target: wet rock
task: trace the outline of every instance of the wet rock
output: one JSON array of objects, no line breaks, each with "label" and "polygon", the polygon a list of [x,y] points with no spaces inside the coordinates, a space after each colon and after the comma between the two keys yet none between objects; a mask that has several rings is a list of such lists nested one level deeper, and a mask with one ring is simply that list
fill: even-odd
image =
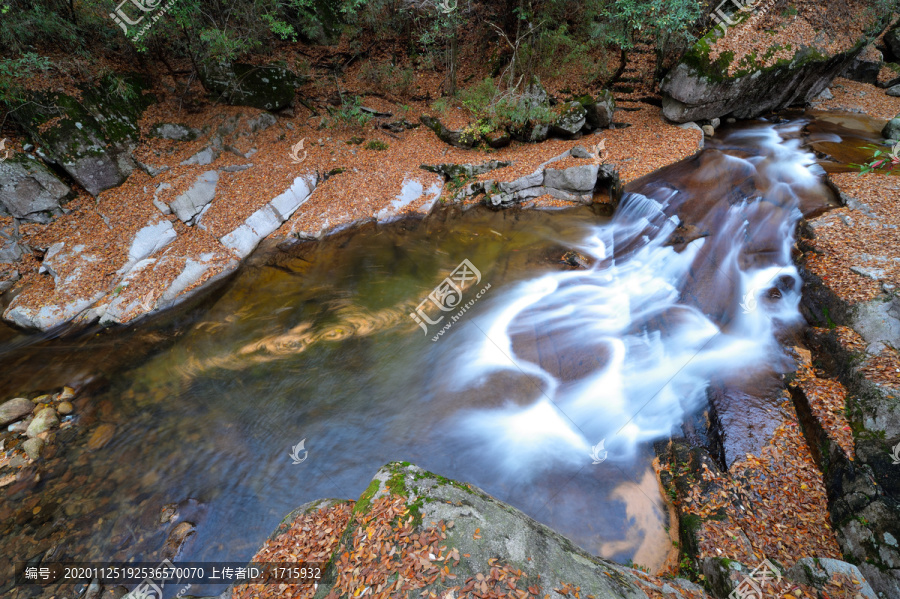
[{"label": "wet rock", "polygon": [[200,132],[199,130],[179,124],[171,123],[161,123],[151,127],[150,135],[153,136],[176,141],[188,141],[196,139]]},{"label": "wet rock", "polygon": [[583,255],[573,250],[569,250],[563,254],[560,261],[572,267],[585,269],[589,267],[589,260]]},{"label": "wet rock", "polygon": [[705,136],[709,136],[710,137],[714,136],[715,132],[714,128],[710,125],[702,125],[701,129]]},{"label": "wet rock", "polygon": [[27,418],[27,419],[20,421],[14,423],[9,425],[7,431],[15,433],[20,433],[24,434],[31,422],[32,418]]},{"label": "wet rock", "polygon": [[[153,100],[152,95],[142,93],[146,86],[142,77],[134,75],[108,75],[95,86],[81,86],[78,98],[62,93],[39,92],[32,95],[31,100],[12,113],[12,117],[37,141],[45,160],[58,165],[95,197],[103,190],[122,184],[136,166],[131,154],[141,137],[137,122],[142,112]],[[130,93],[118,95],[108,91],[112,89],[126,88]]]},{"label": "wet rock", "polygon": [[96,450],[102,448],[111,441],[115,434],[116,430],[115,425],[107,423],[101,423],[94,431],[88,441],[87,446],[89,450]]},{"label": "wet rock", "polygon": [[39,458],[45,443],[43,439],[39,438],[29,438],[21,445],[26,454],[30,459],[35,460]]},{"label": "wet rock", "polygon": [[54,427],[59,425],[59,419],[56,411],[52,408],[48,407],[40,410],[36,413],[34,418],[26,431],[27,437],[35,437],[40,434],[49,430]]},{"label": "wet rock", "polygon": [[73,399],[76,395],[75,389],[69,386],[65,386],[59,394],[56,399],[62,401]]},{"label": "wet rock", "polygon": [[31,401],[25,398],[15,398],[7,401],[0,405],[0,426],[4,426],[17,421],[32,413],[34,405]]},{"label": "wet rock", "polygon": [[232,105],[250,106],[263,110],[276,111],[287,107],[293,102],[296,90],[300,80],[295,74],[280,64],[273,63],[259,66],[247,64],[222,62],[214,65],[204,65],[200,70],[200,77],[204,87],[211,94],[213,101],[224,101]]},{"label": "wet rock", "polygon": [[160,514],[159,521],[162,525],[171,521],[177,520],[178,512],[178,507],[176,503],[171,503],[163,506]]},{"label": "wet rock", "polygon": [[38,161],[25,154],[19,154],[0,163],[0,213],[5,211],[14,217],[25,221],[45,223],[49,222],[52,216],[61,214],[61,204],[74,195],[71,189],[64,183],[49,169]]},{"label": "wet rock", "polygon": [[61,415],[66,415],[71,413],[74,409],[72,404],[68,401],[63,401],[57,406],[56,411]]},{"label": "wet rock", "polygon": [[172,559],[176,558],[181,552],[187,540],[195,534],[195,527],[193,523],[187,522],[180,522],[173,528],[168,537],[163,548],[162,553],[165,558]]},{"label": "wet rock", "polygon": [[110,589],[106,589],[101,596],[101,599],[120,599],[126,595],[130,591],[124,586],[119,585]]},{"label": "wet rock", "polygon": [[183,223],[194,225],[204,211],[214,198],[217,184],[219,179],[219,173],[213,169],[201,174],[190,188],[170,203],[169,207]]},{"label": "wet rock", "polygon": [[103,588],[98,578],[94,578],[88,586],[82,599],[99,599]]},{"label": "wet rock", "polygon": [[894,140],[895,141],[900,140],[900,113],[897,116],[888,122],[882,130],[881,135],[886,139]]}]

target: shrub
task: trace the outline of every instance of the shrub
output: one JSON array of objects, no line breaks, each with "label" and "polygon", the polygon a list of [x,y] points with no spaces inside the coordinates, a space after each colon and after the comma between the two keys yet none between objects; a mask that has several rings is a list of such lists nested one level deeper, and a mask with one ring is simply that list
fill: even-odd
[{"label": "shrub", "polygon": [[388,149],[388,144],[379,140],[372,140],[365,145],[365,149],[372,150],[380,151]]}]

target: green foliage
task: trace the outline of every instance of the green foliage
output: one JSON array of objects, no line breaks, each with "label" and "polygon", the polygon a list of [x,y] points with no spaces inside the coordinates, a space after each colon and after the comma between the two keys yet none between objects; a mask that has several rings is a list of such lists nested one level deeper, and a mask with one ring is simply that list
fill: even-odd
[{"label": "green foliage", "polygon": [[[852,165],[860,170],[860,175],[871,172],[877,171],[881,171],[887,174],[900,173],[900,141],[887,140],[886,146],[870,145],[862,146],[861,149],[874,150],[870,161],[864,164],[856,164]],[[890,151],[886,151],[882,148],[892,144],[894,145]]]},{"label": "green foliage", "polygon": [[369,113],[362,111],[361,101],[358,95],[348,99],[343,97],[341,106],[338,110],[331,107],[327,108],[329,115],[322,120],[325,127],[333,128],[341,126],[363,127],[369,123],[373,117]]},{"label": "green foliage", "polygon": [[25,79],[34,76],[37,72],[51,68],[51,63],[49,58],[30,52],[14,59],[0,59],[0,103],[12,108],[22,103],[25,99],[22,85]]},{"label": "green foliage", "polygon": [[373,140],[368,142],[365,146],[366,149],[380,151],[387,150],[389,146],[385,142],[378,140]]}]

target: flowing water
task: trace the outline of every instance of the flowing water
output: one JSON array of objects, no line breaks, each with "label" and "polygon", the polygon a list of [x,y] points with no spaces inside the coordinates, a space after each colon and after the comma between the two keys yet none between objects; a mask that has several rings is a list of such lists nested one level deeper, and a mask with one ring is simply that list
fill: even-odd
[{"label": "flowing water", "polygon": [[[72,426],[61,430],[39,478],[7,486],[0,510],[3,555],[21,561],[45,552],[55,560],[156,561],[172,525],[158,521],[163,506],[174,503],[196,529],[179,559],[186,561],[247,561],[284,515],[304,502],[324,497],[356,498],[384,462],[402,459],[449,477],[471,482],[566,535],[586,550],[620,561],[660,566],[670,546],[663,502],[651,467],[653,444],[713,403],[726,430],[724,460],[763,443],[767,412],[776,400],[778,375],[791,367],[780,341],[800,324],[800,281],[790,255],[796,221],[834,204],[809,144],[839,141],[844,125],[796,119],[780,124],[757,122],[719,133],[703,153],[632,184],[612,219],[584,207],[557,213],[444,209],[428,219],[360,229],[286,252],[260,252],[233,280],[205,300],[129,329],[99,332],[63,339],[37,339],[4,332],[2,398],[74,382],[83,386]],[[102,423],[116,426],[111,442],[96,451],[87,450],[88,439]],[[586,266],[574,269],[560,259],[570,249],[580,254]],[[290,452],[302,440],[304,461],[295,465]],[[818,137],[803,133],[818,125]]]}]

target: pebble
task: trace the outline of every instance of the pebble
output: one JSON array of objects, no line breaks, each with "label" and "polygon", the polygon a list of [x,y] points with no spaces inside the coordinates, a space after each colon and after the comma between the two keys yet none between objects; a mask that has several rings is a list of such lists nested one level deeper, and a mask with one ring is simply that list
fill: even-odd
[{"label": "pebble", "polygon": [[70,414],[73,410],[73,405],[67,401],[63,401],[56,408],[59,414],[65,415]]},{"label": "pebble", "polygon": [[46,394],[38,396],[31,400],[34,404],[49,403],[51,400],[51,396]]},{"label": "pebble", "polygon": [[715,132],[714,128],[710,125],[703,125],[701,128],[704,134],[708,136],[713,136]]},{"label": "pebble", "polygon": [[35,460],[39,458],[44,445],[44,440],[40,438],[30,438],[25,441],[22,446],[23,449],[30,459]]},{"label": "pebble", "polygon": [[71,387],[65,386],[62,391],[57,398],[58,400],[62,401],[69,400],[75,397],[75,390]]},{"label": "pebble", "polygon": [[12,423],[31,413],[34,408],[33,404],[30,400],[23,398],[15,398],[7,401],[0,405],[0,426]]},{"label": "pebble", "polygon": [[53,427],[59,425],[59,419],[55,410],[50,407],[42,409],[36,413],[34,418],[26,431],[27,437],[35,437],[40,434],[51,429]]}]

